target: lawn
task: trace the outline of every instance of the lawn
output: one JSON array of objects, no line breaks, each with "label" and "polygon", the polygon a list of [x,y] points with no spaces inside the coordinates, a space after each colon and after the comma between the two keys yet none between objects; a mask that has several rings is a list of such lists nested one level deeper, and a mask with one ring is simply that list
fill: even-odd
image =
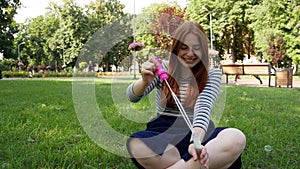
[{"label": "lawn", "polygon": [[[4,80],[0,80],[0,168],[122,168],[134,168],[130,161],[125,154],[124,142],[129,134],[143,128],[145,122],[154,116],[153,109],[154,95],[151,95],[140,103],[130,105],[125,99],[124,90],[131,80],[121,79],[117,80],[107,79],[88,80],[80,79],[77,84],[70,79],[54,79]],[[300,142],[298,141],[300,130],[300,88],[259,88],[242,86],[224,85],[222,98],[225,105],[220,117],[219,126],[230,126],[240,128],[247,135],[247,146],[243,156],[244,168],[293,169],[299,168],[300,150]]]}]

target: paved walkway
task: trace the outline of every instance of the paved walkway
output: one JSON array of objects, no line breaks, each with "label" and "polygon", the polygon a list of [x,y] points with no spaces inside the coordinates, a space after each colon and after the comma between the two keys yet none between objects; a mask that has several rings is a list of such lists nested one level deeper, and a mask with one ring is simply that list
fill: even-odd
[{"label": "paved walkway", "polygon": [[[236,76],[229,76],[228,80],[228,84],[231,85],[240,85],[245,86],[262,87],[268,87],[268,77],[261,77],[263,84],[260,84],[259,80],[257,79],[253,76],[243,76],[243,75],[239,77],[242,78],[238,80],[236,84],[234,81],[234,77]],[[300,88],[300,77],[298,76],[294,76],[293,79],[293,83],[292,87],[294,88],[295,87]],[[271,87],[274,87],[275,85],[275,76],[272,76],[271,79]],[[226,84],[226,77],[224,74],[222,78],[222,83]],[[283,87],[287,87],[285,86],[280,86]]]},{"label": "paved walkway", "polygon": [[[241,75],[240,78],[241,78],[236,84],[234,81],[234,77],[236,76],[229,76],[228,80],[228,84],[231,85],[251,86],[254,87],[268,87],[268,77],[264,76],[261,76],[261,77],[263,84],[260,84],[259,80],[258,80],[253,76],[245,75]],[[300,88],[300,76],[294,76],[293,79],[293,88]],[[104,76],[101,78],[132,78],[132,76]],[[30,80],[31,78],[4,78],[0,80],[0,81],[3,80]],[[275,87],[275,76],[272,76],[271,79],[271,87]],[[226,84],[226,77],[224,74],[222,78],[222,83],[225,84]],[[46,79],[58,80],[61,79],[67,79],[65,78],[45,78]],[[43,80],[44,78],[33,78],[31,79],[36,79]],[[285,87],[287,86],[283,86],[281,87]],[[139,76],[136,77],[139,78]],[[71,77],[70,79],[72,79]]]}]

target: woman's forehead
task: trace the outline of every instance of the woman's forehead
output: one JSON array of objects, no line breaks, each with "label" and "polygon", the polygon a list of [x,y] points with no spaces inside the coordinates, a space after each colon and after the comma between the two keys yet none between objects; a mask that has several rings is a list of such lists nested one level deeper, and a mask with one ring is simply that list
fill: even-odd
[{"label": "woman's forehead", "polygon": [[201,44],[200,37],[192,33],[188,33],[183,39],[182,41],[185,45],[189,46],[193,46]]}]

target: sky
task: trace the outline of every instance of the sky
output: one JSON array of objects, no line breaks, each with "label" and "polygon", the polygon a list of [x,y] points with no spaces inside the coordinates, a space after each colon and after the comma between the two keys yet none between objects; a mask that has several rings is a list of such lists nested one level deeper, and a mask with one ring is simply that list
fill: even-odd
[{"label": "sky", "polygon": [[[24,22],[26,18],[34,18],[40,15],[44,15],[45,13],[45,9],[50,1],[51,0],[21,0],[22,6],[18,11],[18,13],[15,17],[15,20],[19,23],[20,23]],[[146,7],[154,3],[170,2],[173,0],[135,0],[135,3],[134,0],[120,0],[121,3],[126,5],[125,6],[124,12],[134,13],[138,14],[140,13],[142,8]],[[75,0],[77,3],[81,5],[87,4],[92,0]],[[182,7],[186,7],[186,0],[176,0],[178,4]],[[51,1],[58,2],[62,2],[59,0],[53,0]],[[135,10],[134,8],[135,5]]]}]

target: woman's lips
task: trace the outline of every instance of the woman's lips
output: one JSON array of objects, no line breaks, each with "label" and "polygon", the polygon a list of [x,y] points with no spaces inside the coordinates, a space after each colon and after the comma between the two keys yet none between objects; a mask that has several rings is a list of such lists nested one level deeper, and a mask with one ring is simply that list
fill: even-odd
[{"label": "woman's lips", "polygon": [[190,64],[194,63],[194,61],[198,58],[181,58],[183,59],[185,63]]}]

